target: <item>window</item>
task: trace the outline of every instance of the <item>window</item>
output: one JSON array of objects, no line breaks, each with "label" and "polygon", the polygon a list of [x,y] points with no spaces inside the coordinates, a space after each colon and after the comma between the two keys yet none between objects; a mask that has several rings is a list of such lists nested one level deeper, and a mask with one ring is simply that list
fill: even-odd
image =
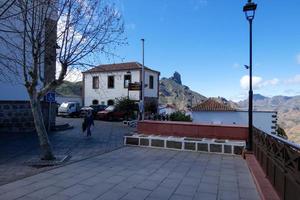
[{"label": "window", "polygon": [[149,77],[149,88],[152,89],[154,88],[154,78],[151,74]]},{"label": "window", "polygon": [[97,76],[93,77],[93,86],[92,84],[93,89],[99,89],[99,78],[100,77]]},{"label": "window", "polygon": [[114,76],[108,76],[108,88],[114,88]]},{"label": "window", "polygon": [[105,105],[105,102],[103,101],[101,101],[101,105]]},{"label": "window", "polygon": [[124,75],[124,88],[128,88],[129,84],[130,82],[131,84],[131,75]]},{"label": "window", "polygon": [[114,105],[114,100],[111,99],[107,101],[107,105],[109,106]]},{"label": "window", "polygon": [[94,105],[98,105],[99,103],[99,101],[95,99],[92,101],[93,106]]}]

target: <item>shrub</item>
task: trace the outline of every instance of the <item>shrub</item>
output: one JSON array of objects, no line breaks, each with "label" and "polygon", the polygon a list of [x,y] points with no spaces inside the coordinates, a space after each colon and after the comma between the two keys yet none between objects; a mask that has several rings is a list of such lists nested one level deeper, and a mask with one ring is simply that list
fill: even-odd
[{"label": "shrub", "polygon": [[185,113],[178,111],[173,113],[170,115],[170,120],[173,121],[184,121],[191,122],[192,120],[190,116],[191,115],[185,115]]},{"label": "shrub", "polygon": [[277,132],[278,136],[279,136],[285,139],[288,139],[288,137],[284,129],[278,125]]},{"label": "shrub", "polygon": [[127,113],[126,114],[126,119],[133,118],[131,119],[135,119],[136,117],[134,113],[136,112],[134,111],[138,111],[138,106],[135,101],[128,99],[130,98],[124,97],[122,98],[116,99],[116,105],[115,103],[116,110]]}]

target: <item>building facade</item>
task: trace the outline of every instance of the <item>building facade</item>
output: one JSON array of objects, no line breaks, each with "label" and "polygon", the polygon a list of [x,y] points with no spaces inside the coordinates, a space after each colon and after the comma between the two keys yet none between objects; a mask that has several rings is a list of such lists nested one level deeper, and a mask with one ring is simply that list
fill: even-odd
[{"label": "building facade", "polygon": [[[18,48],[14,49],[14,45],[6,46],[7,42],[10,42],[17,47],[23,45],[23,41],[20,34],[13,34],[9,32],[0,31],[1,40],[0,41],[0,55],[7,55],[6,59],[1,59],[0,66],[0,133],[3,132],[32,132],[35,130],[28,93],[24,83],[23,68],[21,64],[20,65],[16,64],[23,58],[23,51]],[[43,44],[44,52],[41,57],[42,60],[39,74],[40,76],[37,87],[40,87],[55,79],[56,65],[56,31],[57,21],[51,18],[45,19],[45,24],[43,32],[44,38]],[[42,101],[41,103],[44,120],[46,127],[55,125],[55,108],[53,105],[50,112],[49,107],[49,103]],[[3,31],[8,27],[18,27],[21,31],[23,26],[16,26],[19,24],[19,20],[15,20],[15,18],[9,18],[5,21],[2,20],[2,22],[0,26]],[[10,15],[18,10],[13,6],[5,14]],[[25,60],[29,63],[32,63],[32,57],[29,53]],[[8,58],[13,57],[15,53],[16,59],[12,61]],[[7,37],[7,41],[3,40]]]},{"label": "building facade", "polygon": [[[114,105],[117,98],[128,97],[132,100],[139,101],[141,100],[141,90],[129,90],[129,83],[134,83],[137,85],[141,83],[142,79],[142,65],[137,62],[130,62],[128,63],[122,63],[102,65],[93,68],[87,71],[83,72],[83,105],[88,106],[94,104],[110,105]],[[159,80],[160,72],[154,70],[147,67],[145,67],[145,104],[148,102],[153,102],[158,103],[159,91]]]},{"label": "building facade", "polygon": [[[243,125],[248,126],[248,111],[244,111],[235,109],[228,106],[229,105],[224,105],[209,98],[208,100],[192,108],[192,116],[193,122],[197,123],[201,123],[227,125]],[[277,126],[277,111],[253,111],[253,125],[257,128],[267,133],[276,134]]]}]

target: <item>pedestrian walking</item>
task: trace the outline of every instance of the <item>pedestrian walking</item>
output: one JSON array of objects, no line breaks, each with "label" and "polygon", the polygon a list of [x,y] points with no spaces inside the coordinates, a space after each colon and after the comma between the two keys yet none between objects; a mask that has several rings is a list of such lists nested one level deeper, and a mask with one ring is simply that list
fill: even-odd
[{"label": "pedestrian walking", "polygon": [[87,137],[90,136],[91,136],[91,129],[90,131],[91,125],[95,126],[94,125],[93,115],[91,110],[88,110],[84,118],[83,124],[82,125],[82,129],[84,133],[86,129],[87,133]]}]

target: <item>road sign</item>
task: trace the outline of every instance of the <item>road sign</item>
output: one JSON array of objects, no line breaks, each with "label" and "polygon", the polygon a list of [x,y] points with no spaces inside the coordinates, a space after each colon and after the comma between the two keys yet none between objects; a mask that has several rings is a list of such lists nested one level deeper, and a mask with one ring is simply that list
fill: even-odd
[{"label": "road sign", "polygon": [[55,92],[48,92],[46,95],[46,102],[53,103],[55,102]]},{"label": "road sign", "polygon": [[140,90],[140,83],[129,83],[128,91],[129,90]]}]

